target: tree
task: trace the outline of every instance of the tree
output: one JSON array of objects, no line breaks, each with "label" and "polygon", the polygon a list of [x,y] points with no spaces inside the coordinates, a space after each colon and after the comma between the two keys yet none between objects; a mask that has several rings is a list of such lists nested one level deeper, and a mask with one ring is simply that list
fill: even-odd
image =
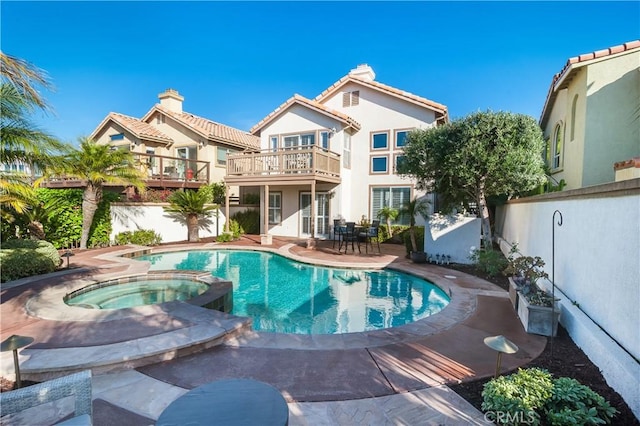
[{"label": "tree", "polygon": [[211,196],[209,192],[205,187],[201,187],[198,191],[176,191],[168,199],[170,206],[163,209],[167,212],[180,214],[184,216],[186,220],[188,236],[188,242],[199,242],[199,220],[201,216],[206,216],[209,212],[218,208],[218,205],[207,205],[211,200]]},{"label": "tree", "polygon": [[377,215],[379,219],[386,221],[389,238],[393,237],[392,233],[391,222],[397,218],[399,214],[398,210],[389,206],[385,206],[378,211]]},{"label": "tree", "polygon": [[[25,61],[0,52],[0,65],[2,80],[0,87],[0,108],[2,112],[0,116],[0,163],[7,165],[20,165],[29,166],[32,171],[36,168],[42,169],[50,165],[58,152],[62,149],[63,145],[53,137],[39,129],[32,121],[30,116],[36,108],[45,111],[49,109],[45,101],[39,93],[38,88],[52,89],[45,72]],[[14,220],[14,214],[23,214],[35,201],[35,195],[28,177],[24,174],[1,172],[0,177],[0,203],[2,207],[2,216],[4,220]]]},{"label": "tree", "polygon": [[402,208],[400,209],[399,213],[404,215],[405,214],[409,216],[410,225],[409,226],[409,233],[413,252],[420,252],[425,250],[418,250],[415,232],[415,221],[416,215],[420,215],[426,218],[429,213],[429,205],[428,201],[419,199],[417,197],[412,200],[405,201]]},{"label": "tree", "polygon": [[542,155],[544,144],[543,135],[535,119],[526,115],[490,111],[475,113],[439,127],[412,131],[408,136],[405,148],[405,160],[400,165],[400,173],[417,179],[419,188],[438,193],[442,198],[443,203],[452,206],[474,201],[478,208],[478,214],[482,221],[483,238],[485,247],[491,247],[492,238],[487,201],[487,197],[505,195],[509,198],[532,189],[543,183],[545,178]]},{"label": "tree", "polygon": [[82,207],[83,215],[82,232],[80,244],[80,248],[86,249],[94,216],[103,197],[103,188],[104,184],[128,186],[133,186],[140,190],[145,190],[145,174],[135,165],[133,156],[129,151],[119,150],[113,150],[110,146],[98,144],[93,140],[86,138],[81,138],[79,148],[70,148],[69,153],[64,156],[62,161],[45,174],[44,178],[50,177],[55,174],[78,179],[84,182]]}]

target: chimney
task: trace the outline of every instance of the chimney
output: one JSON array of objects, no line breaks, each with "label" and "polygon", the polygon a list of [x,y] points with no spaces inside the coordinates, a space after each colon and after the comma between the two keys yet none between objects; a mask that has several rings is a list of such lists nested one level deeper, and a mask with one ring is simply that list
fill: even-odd
[{"label": "chimney", "polygon": [[351,70],[349,73],[350,76],[358,77],[364,80],[369,81],[373,81],[375,78],[375,73],[369,65],[365,64],[359,64],[356,68]]},{"label": "chimney", "polygon": [[168,89],[164,92],[159,94],[158,97],[160,100],[160,106],[164,107],[170,111],[181,114],[182,112],[182,103],[184,99],[176,90],[172,89]]}]

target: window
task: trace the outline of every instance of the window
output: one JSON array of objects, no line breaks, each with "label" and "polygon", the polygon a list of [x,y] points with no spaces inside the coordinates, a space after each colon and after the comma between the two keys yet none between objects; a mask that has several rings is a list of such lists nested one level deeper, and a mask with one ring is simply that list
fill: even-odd
[{"label": "window", "polygon": [[375,157],[371,157],[371,165],[370,174],[383,174],[388,173],[388,156],[377,156],[379,157],[373,156]]},{"label": "window", "polygon": [[558,123],[555,128],[554,133],[553,145],[552,150],[552,155],[553,155],[551,167],[553,169],[559,169],[562,165],[562,159],[563,139],[562,124]]},{"label": "window", "polygon": [[396,148],[400,148],[404,147],[406,143],[406,139],[409,132],[408,130],[403,130],[401,131],[396,131],[395,136],[395,146]]},{"label": "window", "polygon": [[344,140],[343,157],[342,155],[343,161],[343,167],[347,169],[350,169],[351,165],[351,135],[345,131],[344,134]]},{"label": "window", "polygon": [[406,159],[405,155],[395,155],[394,158],[394,173],[398,173],[398,169],[399,169],[401,165]]},{"label": "window", "polygon": [[320,133],[320,137],[321,147],[324,149],[328,150],[329,148],[329,132],[325,131],[321,131]]},{"label": "window", "polygon": [[[377,187],[372,188],[371,199],[371,218],[378,218],[378,213],[384,206],[389,206],[400,211],[406,201],[410,200],[411,191],[411,187]],[[405,215],[401,215],[392,223],[399,225],[409,225],[409,218]]]},{"label": "window", "polygon": [[343,95],[343,107],[356,106],[359,104],[359,91],[353,91],[351,92],[344,92]]},{"label": "window", "polygon": [[276,136],[271,136],[270,139],[270,149],[272,152],[276,152],[278,149],[278,137]]},{"label": "window", "polygon": [[217,165],[222,166],[226,166],[227,162],[227,156],[235,153],[239,151],[223,147],[218,146],[217,148],[217,152],[216,157]]},{"label": "window", "polygon": [[157,124],[161,124],[165,123],[165,116],[162,114],[157,114],[156,117],[156,122]]},{"label": "window", "polygon": [[120,134],[115,134],[110,136],[110,140],[113,141],[124,140],[124,134],[122,133],[118,133]]},{"label": "window", "polygon": [[378,133],[372,133],[371,139],[372,137],[371,146],[372,150],[383,150],[389,148],[388,141],[388,132],[380,132]]},{"label": "window", "polygon": [[570,139],[572,142],[575,138],[575,126],[576,110],[578,98],[578,95],[576,94],[573,99],[572,105],[571,116],[571,135]]},{"label": "window", "polygon": [[315,133],[306,133],[308,134],[289,135],[284,137],[284,149],[295,149],[295,148],[311,146],[315,144]]},{"label": "window", "polygon": [[282,207],[281,203],[282,199],[282,192],[269,192],[269,206],[268,213],[269,217],[268,218],[269,224],[280,224],[282,220]]}]

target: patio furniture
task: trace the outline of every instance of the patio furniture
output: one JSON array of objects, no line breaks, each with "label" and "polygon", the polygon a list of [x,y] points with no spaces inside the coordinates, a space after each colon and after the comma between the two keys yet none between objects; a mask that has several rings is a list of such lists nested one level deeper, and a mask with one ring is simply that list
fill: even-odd
[{"label": "patio furniture", "polygon": [[338,241],[340,246],[341,237],[343,230],[345,226],[343,219],[334,219],[333,222],[333,241],[332,248],[335,248],[335,242]]},{"label": "patio furniture", "polygon": [[[8,424],[39,424],[45,421],[51,421],[51,419],[36,419],[38,411],[47,413],[52,410],[43,410],[39,408],[29,415],[21,416],[21,412],[44,404],[53,403],[67,397],[75,397],[75,407],[72,418],[57,424],[62,425],[92,425],[92,397],[91,370],[87,370],[77,373],[43,382],[38,384],[3,393],[0,394],[0,405],[2,409],[3,423],[8,420]],[[10,420],[3,416],[12,415]]]},{"label": "patio furniture", "polygon": [[372,239],[376,239],[377,244],[379,253],[380,253],[379,233],[379,229],[380,221],[378,220],[374,220],[371,226],[364,229],[364,231],[359,233],[359,238],[363,240],[365,244],[365,252],[368,253],[368,246],[371,245],[373,253],[373,248]]},{"label": "patio furniture", "polygon": [[359,238],[359,233],[362,228],[355,225],[355,222],[346,222],[344,228],[341,228],[341,239],[339,249],[340,252],[343,244],[344,244],[345,248],[345,255],[347,252],[349,243],[351,243],[352,251],[355,252],[355,248],[354,243],[357,243],[359,253],[361,253]]},{"label": "patio furniture", "polygon": [[239,425],[261,425],[265,426],[274,425],[287,425],[289,413],[287,403],[279,391],[270,385],[258,381],[247,379],[229,379],[208,383],[193,389],[171,403],[161,414],[155,426],[201,425],[216,424],[228,426]]}]

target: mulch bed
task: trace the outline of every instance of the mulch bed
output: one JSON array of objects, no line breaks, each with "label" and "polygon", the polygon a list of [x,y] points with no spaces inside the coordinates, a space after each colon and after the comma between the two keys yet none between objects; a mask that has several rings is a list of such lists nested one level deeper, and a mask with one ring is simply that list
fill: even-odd
[{"label": "mulch bed", "polygon": [[[537,358],[523,367],[537,367],[546,369],[556,377],[570,377],[589,387],[602,396],[618,411],[613,420],[613,424],[629,426],[640,425],[640,421],[636,418],[631,410],[619,394],[608,385],[597,366],[593,364],[580,348],[575,344],[565,329],[559,325],[557,336],[552,339],[548,338],[547,346],[542,354]],[[481,410],[483,386],[492,378],[487,378],[451,386],[449,387],[469,402],[479,410]],[[488,277],[472,265],[448,265],[446,267],[480,277],[499,286],[508,291],[508,279],[504,276]]]}]

